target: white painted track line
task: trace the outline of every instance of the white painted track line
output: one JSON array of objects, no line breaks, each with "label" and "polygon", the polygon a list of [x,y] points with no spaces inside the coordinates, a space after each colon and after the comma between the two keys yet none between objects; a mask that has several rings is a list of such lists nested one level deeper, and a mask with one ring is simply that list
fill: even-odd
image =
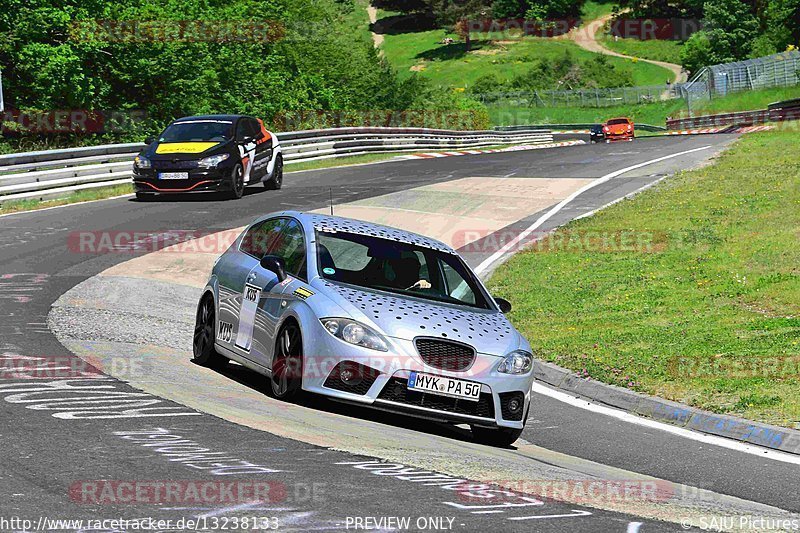
[{"label": "white painted track line", "polygon": [[800,456],[786,453],[737,441],[723,437],[702,433],[649,419],[610,407],[592,403],[588,400],[573,396],[565,392],[559,391],[535,382],[532,387],[532,392],[553,398],[566,404],[633,424],[663,431],[688,439],[737,451],[794,465],[800,465]]},{"label": "white painted track line", "polygon": [[518,243],[528,237],[529,235],[576,198],[583,193],[601,184],[630,171],[663,161],[691,153],[708,149],[712,147],[710,144],[706,146],[684,151],[650,160],[615,171],[598,178],[579,189],[557,204],[538,219],[531,225],[480,264],[474,271],[479,275],[511,250],[517,247]]}]

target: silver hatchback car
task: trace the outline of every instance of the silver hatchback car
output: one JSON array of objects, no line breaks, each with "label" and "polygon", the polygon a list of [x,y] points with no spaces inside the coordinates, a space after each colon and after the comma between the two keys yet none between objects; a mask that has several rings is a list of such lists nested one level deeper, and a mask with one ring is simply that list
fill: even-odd
[{"label": "silver hatchback car", "polygon": [[193,348],[194,361],[205,366],[219,366],[233,360],[268,377],[275,397],[286,401],[302,390],[345,401],[439,421],[470,424],[476,441],[505,447],[519,438],[528,415],[533,361],[529,344],[503,315],[511,309],[508,301],[492,297],[475,274],[452,248],[434,239],[390,227],[339,217],[287,211],[260,217],[217,259],[198,306]]}]

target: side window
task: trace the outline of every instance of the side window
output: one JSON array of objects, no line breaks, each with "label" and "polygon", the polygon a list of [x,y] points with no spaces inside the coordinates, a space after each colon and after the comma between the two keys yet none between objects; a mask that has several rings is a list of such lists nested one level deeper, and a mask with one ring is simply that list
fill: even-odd
[{"label": "side window", "polygon": [[256,119],[246,119],[249,123],[250,134],[253,138],[257,140],[261,138],[261,129],[260,125]]},{"label": "side window", "polygon": [[251,128],[250,128],[248,119],[243,118],[238,121],[236,128],[236,141],[242,141],[245,137],[252,136]]},{"label": "side window", "polygon": [[447,294],[451,297],[461,301],[470,305],[476,305],[475,295],[470,288],[468,284],[460,274],[452,266],[443,261],[441,264],[447,286]]},{"label": "side window", "polygon": [[305,258],[305,245],[302,227],[296,220],[289,220],[270,252],[273,255],[280,257],[284,260],[286,273],[307,281]]},{"label": "side window", "polygon": [[288,220],[280,218],[273,218],[258,223],[249,228],[244,236],[240,245],[240,251],[248,254],[260,260],[270,249],[278,238],[281,230],[286,224]]}]

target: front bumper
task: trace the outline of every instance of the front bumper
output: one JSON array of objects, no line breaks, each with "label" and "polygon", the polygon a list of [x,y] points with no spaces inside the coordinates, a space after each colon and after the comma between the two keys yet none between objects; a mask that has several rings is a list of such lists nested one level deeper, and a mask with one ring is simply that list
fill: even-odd
[{"label": "front bumper", "polygon": [[[314,331],[304,333],[304,356],[303,389],[339,400],[363,404],[389,411],[440,421],[467,423],[488,427],[522,428],[527,414],[533,377],[531,373],[522,376],[497,373],[495,369],[501,360],[498,356],[478,353],[470,369],[459,372],[443,370],[426,365],[418,355],[412,341],[390,337],[390,352],[380,352],[348,344],[332,336],[319,324],[311,326]],[[434,374],[474,382],[481,383],[481,396],[478,402],[408,390],[407,379],[412,371]],[[345,367],[363,377],[352,386],[345,386],[339,376]],[[509,412],[509,402],[515,397],[523,406],[514,413]]]},{"label": "front bumper", "polygon": [[[134,168],[133,183],[136,192],[161,194],[227,191],[232,190],[231,169],[225,168],[203,169],[188,169],[170,170],[154,168],[145,170]],[[188,172],[189,176],[187,180],[166,180],[158,178],[158,172]]]},{"label": "front bumper", "polygon": [[625,140],[634,140],[634,133],[632,132],[616,133],[612,133],[608,132],[610,133],[606,133],[606,140],[611,142]]}]

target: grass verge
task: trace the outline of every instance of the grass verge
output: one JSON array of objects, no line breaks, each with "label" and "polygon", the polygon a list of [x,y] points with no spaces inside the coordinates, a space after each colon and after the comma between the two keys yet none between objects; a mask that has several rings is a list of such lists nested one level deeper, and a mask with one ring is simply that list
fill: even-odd
[{"label": "grass verge", "polygon": [[616,52],[626,55],[639,58],[672,63],[680,65],[681,61],[680,55],[684,41],[649,39],[651,40],[642,40],[631,38],[620,38],[615,40],[614,37],[608,34],[603,34],[598,36],[601,43],[606,47]]},{"label": "grass verge", "polygon": [[571,223],[528,251],[523,251],[499,268],[489,283],[492,291],[513,301],[515,308],[509,317],[531,341],[537,356],[588,377],[710,410],[789,427],[800,424],[800,397],[797,393],[800,359],[800,155],[795,148],[800,141],[796,130],[747,135],[720,157],[714,165],[676,175],[652,189],[586,219]]},{"label": "grass verge", "polygon": [[[539,61],[561,57],[568,52],[576,59],[583,61],[599,55],[583,49],[573,42],[565,39],[556,39],[529,37],[510,39],[501,35],[490,35],[488,39],[474,39],[471,51],[467,52],[464,43],[459,41],[459,37],[442,29],[435,30],[386,34],[382,48],[385,56],[392,66],[405,76],[417,71],[422,76],[432,78],[437,84],[457,88],[465,88],[470,86],[481,76],[494,73],[499,80],[509,80],[525,71]],[[634,85],[653,85],[662,84],[673,76],[670,71],[656,65],[606,55],[609,63],[628,69],[633,73]],[[445,36],[457,40],[452,44],[441,44]]]},{"label": "grass verge", "polygon": [[100,187],[93,189],[76,191],[62,198],[57,198],[45,200],[27,200],[11,201],[0,204],[0,214],[4,214],[35,210],[58,206],[97,200],[110,198],[133,193],[133,188],[132,184],[124,184],[120,185],[105,187]]}]

